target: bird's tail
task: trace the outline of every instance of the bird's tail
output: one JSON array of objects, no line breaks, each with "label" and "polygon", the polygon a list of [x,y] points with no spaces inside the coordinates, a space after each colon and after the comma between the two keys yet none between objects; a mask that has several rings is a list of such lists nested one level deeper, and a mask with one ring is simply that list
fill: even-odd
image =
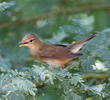
[{"label": "bird's tail", "polygon": [[82,47],[86,42],[90,40],[96,36],[96,33],[93,34],[87,38],[78,42],[71,44],[69,47],[72,53],[77,53]]}]

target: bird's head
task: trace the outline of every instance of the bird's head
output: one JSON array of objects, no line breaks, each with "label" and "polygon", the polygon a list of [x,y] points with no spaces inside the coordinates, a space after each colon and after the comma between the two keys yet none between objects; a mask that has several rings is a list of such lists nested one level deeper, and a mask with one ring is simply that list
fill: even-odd
[{"label": "bird's head", "polygon": [[32,34],[28,34],[24,36],[21,42],[18,43],[20,43],[19,47],[25,46],[30,48],[34,46],[35,45],[40,43],[40,41],[37,37],[36,35]]}]

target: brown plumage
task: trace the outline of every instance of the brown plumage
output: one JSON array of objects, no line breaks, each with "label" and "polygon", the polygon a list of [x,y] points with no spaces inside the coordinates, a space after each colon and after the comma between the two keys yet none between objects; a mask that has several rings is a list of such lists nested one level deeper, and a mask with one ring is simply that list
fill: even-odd
[{"label": "brown plumage", "polygon": [[19,43],[21,43],[20,47],[25,46],[29,48],[30,50],[30,52],[32,55],[33,56],[38,60],[44,63],[46,63],[50,65],[48,66],[55,67],[60,67],[64,68],[64,64],[68,63],[70,61],[74,58],[81,56],[83,55],[81,53],[77,53],[87,41],[91,40],[94,36],[95,38],[95,34],[94,34],[87,38],[78,42],[72,43],[71,45],[67,45],[51,44],[47,44],[39,40],[36,35],[32,34],[28,34],[26,35],[25,35],[21,42]]}]

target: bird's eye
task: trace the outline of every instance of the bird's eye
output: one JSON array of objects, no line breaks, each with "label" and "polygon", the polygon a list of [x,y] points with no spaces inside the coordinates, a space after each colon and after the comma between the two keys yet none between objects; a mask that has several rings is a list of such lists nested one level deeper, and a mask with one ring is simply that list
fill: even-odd
[{"label": "bird's eye", "polygon": [[33,40],[30,40],[31,43]]}]

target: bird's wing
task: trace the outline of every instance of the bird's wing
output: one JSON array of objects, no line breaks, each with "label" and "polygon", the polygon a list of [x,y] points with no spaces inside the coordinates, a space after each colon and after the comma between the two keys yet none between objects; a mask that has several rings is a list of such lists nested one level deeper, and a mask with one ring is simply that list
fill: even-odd
[{"label": "bird's wing", "polygon": [[57,45],[52,45],[50,46],[46,47],[48,46],[42,48],[44,49],[41,49],[40,54],[41,57],[55,59],[61,59],[74,58],[81,56],[82,54],[79,53],[75,54],[71,53],[69,49],[67,49],[69,48],[61,45],[60,47],[60,45],[56,46]]},{"label": "bird's wing", "polygon": [[67,45],[57,44],[53,44],[56,46],[67,47],[69,47]]}]

